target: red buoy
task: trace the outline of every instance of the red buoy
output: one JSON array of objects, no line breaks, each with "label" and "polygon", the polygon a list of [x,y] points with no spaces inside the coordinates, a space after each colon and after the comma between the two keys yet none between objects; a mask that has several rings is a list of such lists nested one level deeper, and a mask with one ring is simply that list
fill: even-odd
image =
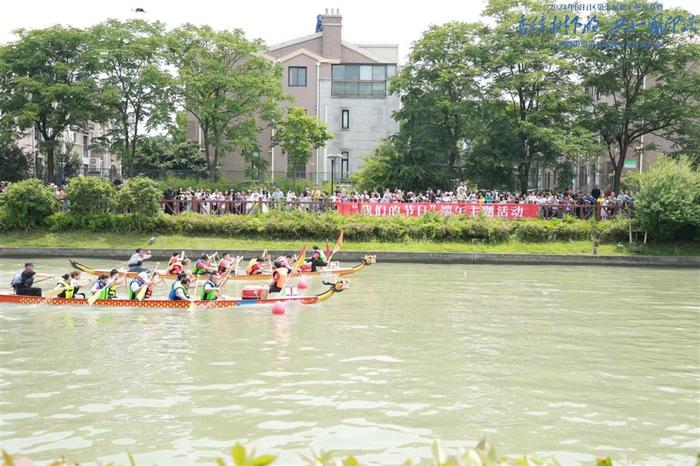
[{"label": "red buoy", "polygon": [[298,282],[297,284],[297,288],[301,290],[307,289],[309,286],[307,279],[302,277]]},{"label": "red buoy", "polygon": [[275,315],[281,315],[285,314],[286,308],[285,303],[281,301],[278,301],[273,304],[272,309],[272,313]]}]

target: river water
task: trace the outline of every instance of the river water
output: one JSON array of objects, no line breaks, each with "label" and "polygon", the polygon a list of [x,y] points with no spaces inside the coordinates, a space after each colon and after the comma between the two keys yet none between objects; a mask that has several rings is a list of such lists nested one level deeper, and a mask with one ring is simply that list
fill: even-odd
[{"label": "river water", "polygon": [[[63,455],[81,463],[117,461],[126,464],[125,451],[133,452],[138,464],[211,464],[237,441],[256,446],[259,452],[279,454],[281,465],[303,464],[301,457],[313,448],[358,454],[363,464],[390,465],[429,457],[432,439],[441,438],[448,448],[471,446],[485,436],[505,455],[540,454],[555,456],[564,464],[588,463],[601,454],[646,464],[692,464],[700,446],[700,270],[575,267],[374,265],[351,277],[351,289],[318,306],[290,308],[285,316],[272,316],[269,308],[188,312],[163,310],[93,310],[0,304],[0,447],[43,462]],[[65,260],[36,261],[39,271],[62,272],[68,267]],[[18,266],[19,260],[0,259],[3,283]]]}]

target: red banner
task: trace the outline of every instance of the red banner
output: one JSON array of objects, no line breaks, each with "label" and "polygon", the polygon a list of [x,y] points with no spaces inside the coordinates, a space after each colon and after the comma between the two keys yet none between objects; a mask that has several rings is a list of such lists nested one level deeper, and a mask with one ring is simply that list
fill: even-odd
[{"label": "red banner", "polygon": [[358,214],[372,216],[390,216],[394,215],[413,216],[421,216],[429,212],[437,212],[446,215],[461,215],[476,216],[482,213],[487,217],[510,219],[533,217],[539,217],[539,205],[535,204],[487,204],[465,203],[382,203],[336,202],[338,212],[345,215],[351,215]]}]

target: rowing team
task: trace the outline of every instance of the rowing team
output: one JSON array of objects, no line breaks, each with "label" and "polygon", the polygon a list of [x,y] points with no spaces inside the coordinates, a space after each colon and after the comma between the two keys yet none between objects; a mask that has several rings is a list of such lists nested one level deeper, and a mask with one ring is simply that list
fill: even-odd
[{"label": "rowing team", "polygon": [[[93,284],[90,291],[92,299],[112,299],[117,298],[117,288],[123,285],[127,285],[128,299],[135,300],[147,299],[151,297],[154,286],[163,281],[160,277],[154,277],[156,273],[141,272],[127,284],[126,277],[122,283],[119,279],[124,276],[124,272],[113,268],[109,274],[101,274]],[[204,282],[199,297],[196,296],[199,279],[195,287],[194,296],[190,297],[189,290],[191,286],[191,280],[186,272],[180,272],[171,287],[168,296],[169,300],[198,300],[210,301],[225,297],[219,293],[228,280],[231,270],[225,273],[221,274],[216,270],[207,272],[209,276]],[[26,263],[24,269],[16,273],[10,283],[17,295],[34,296],[42,297],[42,289],[33,285],[54,276],[47,274],[37,274],[33,269],[33,263]],[[47,297],[70,298],[82,297],[86,298],[85,293],[80,292],[81,287],[89,284],[89,280],[80,280],[80,271],[76,270],[62,276],[53,291],[47,293]],[[275,261],[272,281],[269,286],[269,292],[283,292],[287,279],[291,271],[279,261]],[[35,281],[36,276],[42,277]]]},{"label": "rowing team", "polygon": [[[232,269],[234,274],[237,275],[238,264],[242,258],[233,259],[227,252],[217,263],[215,259],[218,253],[208,255],[204,254],[195,260],[192,267],[192,274],[197,276],[209,274],[215,271],[222,275]],[[328,265],[328,257],[315,245],[311,252],[311,257],[305,260],[300,270],[316,272],[318,267],[324,267]],[[272,262],[270,257],[265,251],[263,254],[250,260],[245,268],[245,275],[255,275],[265,273],[264,266]],[[142,266],[144,261],[152,257],[150,252],[139,248],[128,260],[129,271],[139,273],[149,271]],[[173,253],[169,261],[167,270],[168,274],[177,275],[185,271],[185,267],[189,261],[183,251]],[[285,267],[291,272],[292,267],[296,260],[296,258],[288,254],[278,257],[275,262],[279,265],[271,267],[266,273],[274,272],[276,268]]]}]

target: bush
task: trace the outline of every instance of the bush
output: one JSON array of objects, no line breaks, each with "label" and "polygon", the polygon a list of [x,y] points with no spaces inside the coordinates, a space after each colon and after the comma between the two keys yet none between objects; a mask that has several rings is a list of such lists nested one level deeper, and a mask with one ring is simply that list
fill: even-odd
[{"label": "bush", "polygon": [[44,187],[38,179],[30,179],[10,184],[0,196],[0,207],[4,212],[4,222],[7,229],[27,229],[31,227],[40,226],[56,209],[58,202],[51,189]]},{"label": "bush", "polygon": [[127,213],[148,216],[157,214],[160,210],[160,201],[162,197],[162,193],[157,183],[150,179],[142,176],[138,176],[129,180],[126,184],[121,187],[116,196],[116,203],[119,209],[123,213]]},{"label": "bush", "polygon": [[66,193],[70,203],[70,208],[71,212],[79,214],[84,214],[105,213],[110,211],[111,205],[116,194],[116,190],[110,181],[104,178],[98,177],[76,177],[70,179]]},{"label": "bush", "polygon": [[657,161],[648,172],[637,175],[633,181],[637,188],[637,199],[635,203],[635,214],[640,228],[647,231],[656,239],[662,240],[677,239],[695,239],[700,233],[700,171],[694,168],[688,159],[682,158],[678,160],[665,157]]}]

